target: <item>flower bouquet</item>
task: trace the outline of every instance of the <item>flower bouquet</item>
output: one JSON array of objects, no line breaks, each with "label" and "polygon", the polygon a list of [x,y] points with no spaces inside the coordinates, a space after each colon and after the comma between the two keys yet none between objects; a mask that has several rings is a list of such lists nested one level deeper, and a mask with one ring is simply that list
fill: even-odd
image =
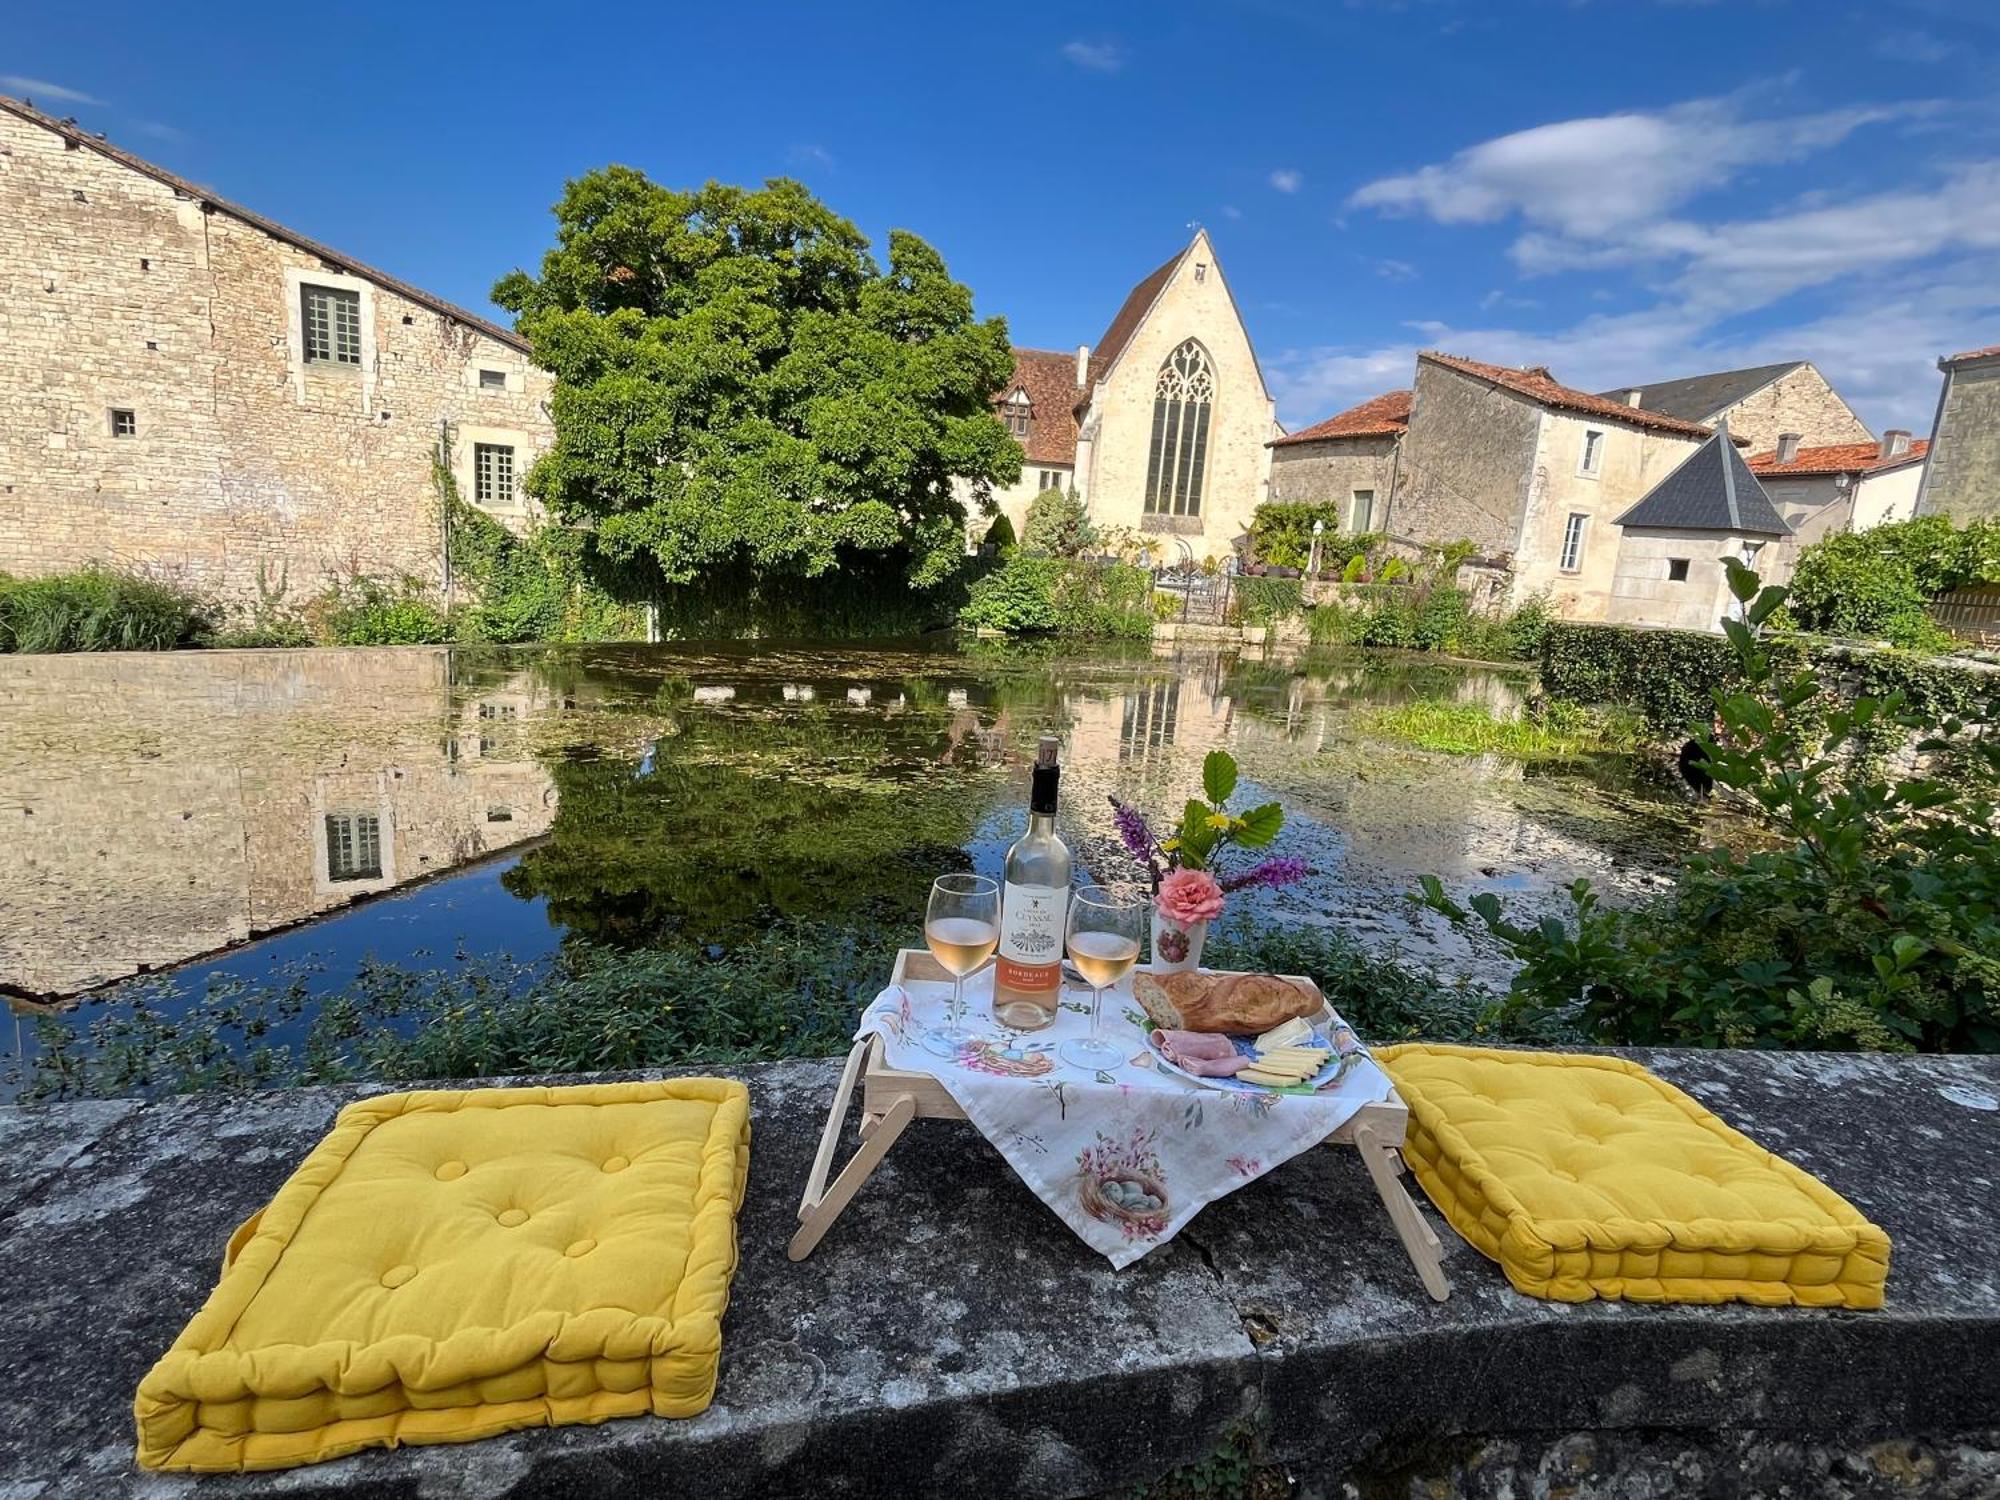
[{"label": "flower bouquet", "polygon": [[1143,813],[1115,796],[1110,798],[1120,841],[1145,869],[1154,900],[1152,923],[1152,971],[1171,972],[1198,968],[1208,925],[1223,912],[1229,894],[1262,886],[1276,888],[1296,882],[1309,872],[1303,859],[1271,856],[1232,875],[1218,874],[1217,865],[1229,848],[1262,849],[1274,842],[1284,822],[1283,809],[1274,801],[1235,814],[1226,807],[1238,784],[1238,764],[1226,750],[1212,750],[1203,761],[1203,798],[1189,798],[1178,827],[1166,837],[1157,837]]}]

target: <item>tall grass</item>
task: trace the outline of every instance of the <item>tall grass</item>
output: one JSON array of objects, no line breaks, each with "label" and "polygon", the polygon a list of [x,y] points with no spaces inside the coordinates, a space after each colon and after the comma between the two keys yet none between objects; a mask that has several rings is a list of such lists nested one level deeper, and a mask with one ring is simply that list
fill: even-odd
[{"label": "tall grass", "polygon": [[1363,732],[1397,739],[1421,749],[1456,755],[1498,753],[1526,760],[1571,759],[1600,752],[1630,750],[1638,743],[1642,727],[1634,714],[1591,710],[1558,700],[1546,701],[1534,715],[1497,717],[1484,705],[1433,700],[1422,700],[1386,708],[1363,711],[1358,722]]},{"label": "tall grass", "polygon": [[213,605],[193,592],[154,579],[95,566],[24,580],[0,575],[0,652],[45,653],[81,651],[130,651],[163,650],[205,643],[216,627]]}]

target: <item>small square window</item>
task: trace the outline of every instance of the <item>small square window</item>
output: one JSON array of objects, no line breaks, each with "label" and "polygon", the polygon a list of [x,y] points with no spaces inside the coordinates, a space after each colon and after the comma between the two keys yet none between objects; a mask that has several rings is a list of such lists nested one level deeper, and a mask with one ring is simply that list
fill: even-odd
[{"label": "small square window", "polygon": [[506,374],[503,370],[480,368],[478,376],[478,387],[484,391],[504,391],[507,386]]},{"label": "small square window", "polygon": [[114,438],[135,438],[137,433],[136,412],[129,409],[111,409],[110,414],[110,431]]},{"label": "small square window", "polygon": [[1205,282],[1208,267],[1206,263],[1197,262],[1195,266],[1194,278],[1197,283]]},{"label": "small square window", "polygon": [[1667,575],[1668,581],[1679,582],[1687,581],[1689,575],[1689,559],[1683,558],[1669,558]]}]

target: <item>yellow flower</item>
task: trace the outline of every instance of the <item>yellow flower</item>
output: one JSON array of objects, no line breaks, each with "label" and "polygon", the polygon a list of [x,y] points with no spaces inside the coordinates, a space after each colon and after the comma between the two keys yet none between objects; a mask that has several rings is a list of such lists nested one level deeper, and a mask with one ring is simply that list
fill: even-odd
[{"label": "yellow flower", "polygon": [[1217,830],[1228,830],[1237,820],[1224,813],[1211,813],[1206,820],[1207,827]]}]

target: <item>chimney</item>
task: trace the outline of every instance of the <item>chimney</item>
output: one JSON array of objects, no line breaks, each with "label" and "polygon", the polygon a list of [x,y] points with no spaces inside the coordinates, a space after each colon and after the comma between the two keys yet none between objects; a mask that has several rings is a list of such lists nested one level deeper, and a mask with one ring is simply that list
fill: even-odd
[{"label": "chimney", "polygon": [[1522,372],[1531,377],[1536,377],[1553,381],[1553,377],[1549,368],[1545,365],[1522,366]]},{"label": "chimney", "polygon": [[1880,456],[1885,459],[1901,456],[1910,450],[1910,431],[1903,429],[1889,429],[1884,432],[1880,447]]},{"label": "chimney", "polygon": [[1643,391],[1638,388],[1629,388],[1626,393],[1625,404],[1629,407],[1636,408],[1641,405]]},{"label": "chimney", "polygon": [[1079,345],[1077,349],[1075,379],[1076,386],[1081,389],[1087,385],[1087,373],[1090,350],[1088,345]]},{"label": "chimney", "polygon": [[1777,441],[1776,462],[1781,465],[1792,464],[1796,459],[1802,439],[1802,434],[1789,432],[1779,434]]}]

